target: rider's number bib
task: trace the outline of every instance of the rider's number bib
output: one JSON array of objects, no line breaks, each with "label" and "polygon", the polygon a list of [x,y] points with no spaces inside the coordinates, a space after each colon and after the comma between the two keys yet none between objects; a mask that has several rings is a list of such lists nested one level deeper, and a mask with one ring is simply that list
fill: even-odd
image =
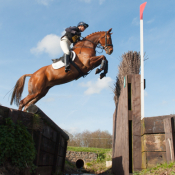
[{"label": "rider's number bib", "polygon": [[76,40],[80,37],[78,35],[74,35],[72,38],[72,41],[75,42],[76,42]]}]

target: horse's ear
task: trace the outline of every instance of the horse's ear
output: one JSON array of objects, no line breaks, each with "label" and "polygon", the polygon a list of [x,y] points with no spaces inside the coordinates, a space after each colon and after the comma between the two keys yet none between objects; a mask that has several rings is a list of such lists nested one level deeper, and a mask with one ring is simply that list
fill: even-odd
[{"label": "horse's ear", "polygon": [[113,28],[109,29],[107,33],[110,33],[112,29]]}]

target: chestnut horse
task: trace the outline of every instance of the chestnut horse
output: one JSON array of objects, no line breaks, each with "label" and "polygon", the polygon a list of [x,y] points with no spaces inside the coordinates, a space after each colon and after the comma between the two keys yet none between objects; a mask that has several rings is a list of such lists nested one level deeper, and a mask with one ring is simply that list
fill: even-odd
[{"label": "chestnut horse", "polygon": [[[70,71],[66,73],[65,71],[65,67],[58,69],[53,69],[52,64],[41,68],[32,74],[26,74],[19,78],[14,88],[10,105],[14,101],[19,108],[19,110],[22,110],[24,106],[24,112],[30,106],[28,105],[34,104],[44,96],[45,96],[51,87],[62,84],[67,83],[80,77],[87,74],[88,72],[101,64],[100,69],[96,68],[96,74],[101,72],[103,70],[104,72],[100,74],[100,78],[102,78],[106,75],[108,67],[108,61],[104,55],[96,56],[95,48],[99,46],[106,51],[106,53],[110,55],[113,51],[113,47],[111,37],[111,33],[110,33],[112,29],[109,29],[107,32],[103,31],[93,33],[89,35],[79,42],[73,47],[73,51],[76,53],[76,57],[74,61],[75,67],[71,63]],[[25,79],[28,75],[30,78],[28,84],[28,95],[21,101],[21,93],[22,95]]]}]

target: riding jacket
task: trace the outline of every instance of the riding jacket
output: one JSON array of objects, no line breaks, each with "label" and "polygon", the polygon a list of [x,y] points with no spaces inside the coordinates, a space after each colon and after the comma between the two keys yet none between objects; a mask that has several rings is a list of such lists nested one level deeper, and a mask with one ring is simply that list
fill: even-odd
[{"label": "riding jacket", "polygon": [[66,33],[61,37],[61,40],[64,36],[68,36],[67,37],[70,41],[70,42],[74,44],[78,42],[79,41],[80,41],[81,32],[78,27],[74,26],[72,27],[70,27],[65,29]]}]

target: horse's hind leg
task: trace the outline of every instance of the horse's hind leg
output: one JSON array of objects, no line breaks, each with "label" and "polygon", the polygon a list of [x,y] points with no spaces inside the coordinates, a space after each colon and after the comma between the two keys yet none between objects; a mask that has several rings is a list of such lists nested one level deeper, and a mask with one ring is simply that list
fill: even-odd
[{"label": "horse's hind leg", "polygon": [[43,93],[39,94],[33,99],[28,102],[25,106],[24,109],[24,113],[28,107],[32,104],[34,104],[43,97],[45,96],[50,88],[50,87],[46,89]]},{"label": "horse's hind leg", "polygon": [[35,104],[40,98],[36,98],[38,97],[35,98],[32,100],[26,105],[25,106],[23,111],[26,112],[26,110],[31,104]]},{"label": "horse's hind leg", "polygon": [[23,107],[28,103],[35,98],[37,98],[35,97],[39,94],[31,94],[33,95],[29,95],[22,100],[20,101],[19,108],[18,110],[22,110]]}]

